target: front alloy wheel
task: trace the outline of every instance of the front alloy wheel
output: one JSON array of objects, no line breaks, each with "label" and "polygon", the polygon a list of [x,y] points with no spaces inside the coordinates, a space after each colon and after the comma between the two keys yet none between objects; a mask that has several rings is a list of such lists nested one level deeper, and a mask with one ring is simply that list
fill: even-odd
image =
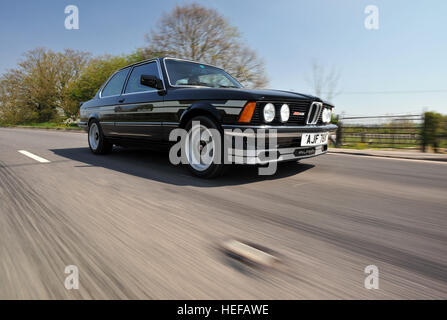
[{"label": "front alloy wheel", "polygon": [[225,166],[223,163],[223,156],[222,131],[216,123],[211,119],[205,116],[197,116],[190,120],[186,127],[187,133],[183,150],[184,150],[188,164],[189,170],[195,175],[204,178],[213,178],[223,173]]}]

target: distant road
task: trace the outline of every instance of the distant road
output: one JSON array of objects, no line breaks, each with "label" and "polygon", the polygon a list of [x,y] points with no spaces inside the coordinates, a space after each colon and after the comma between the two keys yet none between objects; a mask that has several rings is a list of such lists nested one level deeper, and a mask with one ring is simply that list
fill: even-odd
[{"label": "distant road", "polygon": [[[215,180],[202,180],[191,176],[184,168],[170,165],[167,154],[120,149],[107,156],[93,156],[88,149],[86,135],[82,133],[0,128],[0,299],[154,298],[173,299],[330,299],[447,298],[447,163],[402,160],[333,154],[303,161],[298,164],[281,165],[276,176],[258,177],[256,168],[235,167],[225,177]],[[227,239],[237,239],[271,249],[282,261],[275,269],[248,267],[222,253],[219,245]],[[66,265],[75,265],[79,268],[80,290],[65,290]],[[365,269],[369,264],[379,267],[379,290],[364,289]]]}]

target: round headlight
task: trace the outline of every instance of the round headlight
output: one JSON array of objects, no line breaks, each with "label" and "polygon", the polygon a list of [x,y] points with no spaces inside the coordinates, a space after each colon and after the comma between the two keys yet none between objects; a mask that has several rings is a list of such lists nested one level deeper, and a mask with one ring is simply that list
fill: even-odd
[{"label": "round headlight", "polygon": [[329,123],[331,122],[332,114],[332,110],[328,108],[324,108],[322,114],[322,119],[323,123]]},{"label": "round headlight", "polygon": [[271,103],[269,103],[265,105],[263,111],[264,120],[268,123],[273,121],[275,117],[275,106]]},{"label": "round headlight", "polygon": [[290,114],[290,109],[288,105],[287,104],[283,104],[281,107],[280,112],[281,121],[283,122],[287,122],[289,120]]}]

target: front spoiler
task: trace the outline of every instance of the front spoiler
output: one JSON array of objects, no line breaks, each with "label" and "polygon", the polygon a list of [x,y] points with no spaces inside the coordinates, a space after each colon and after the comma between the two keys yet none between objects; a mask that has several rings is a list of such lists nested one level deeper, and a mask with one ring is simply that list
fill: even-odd
[{"label": "front spoiler", "polygon": [[[227,160],[230,163],[240,164],[257,165],[267,164],[273,162],[278,162],[295,161],[318,156],[327,153],[328,145],[326,144],[310,147],[285,148],[251,151],[236,149],[228,149]],[[305,154],[310,151],[313,152],[309,154]]]},{"label": "front spoiler", "polygon": [[[298,146],[283,148],[254,150],[250,150],[233,148],[228,150],[228,160],[236,163],[256,165],[257,164],[267,164],[273,162],[293,161],[318,156],[327,153],[328,148],[327,144],[313,146]],[[263,125],[259,126],[241,125],[223,125],[225,138],[243,137],[252,138],[267,138],[275,134],[277,138],[294,139],[301,138],[303,133],[328,133],[336,130],[337,126],[332,124],[320,126],[316,125],[298,126],[269,126]]]}]

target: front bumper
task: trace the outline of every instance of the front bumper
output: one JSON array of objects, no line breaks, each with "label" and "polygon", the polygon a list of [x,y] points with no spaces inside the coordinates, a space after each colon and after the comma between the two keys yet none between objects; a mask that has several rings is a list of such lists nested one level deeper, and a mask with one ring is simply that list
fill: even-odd
[{"label": "front bumper", "polygon": [[[301,138],[303,133],[327,133],[329,134],[337,129],[336,125],[331,124],[327,125],[288,126],[272,126],[260,125],[262,126],[223,125],[224,132],[227,146],[231,146],[227,151],[228,160],[234,163],[249,164],[255,165],[258,164],[266,164],[272,162],[294,161],[317,156],[326,153],[328,149],[327,143],[313,146],[301,146]],[[240,137],[252,139],[252,146],[255,140],[255,148],[247,146],[246,139],[241,145],[234,142],[234,138],[242,138]],[[265,143],[259,148],[257,142],[258,138],[264,138]],[[269,143],[269,137],[276,137],[276,143],[273,144]]]}]

